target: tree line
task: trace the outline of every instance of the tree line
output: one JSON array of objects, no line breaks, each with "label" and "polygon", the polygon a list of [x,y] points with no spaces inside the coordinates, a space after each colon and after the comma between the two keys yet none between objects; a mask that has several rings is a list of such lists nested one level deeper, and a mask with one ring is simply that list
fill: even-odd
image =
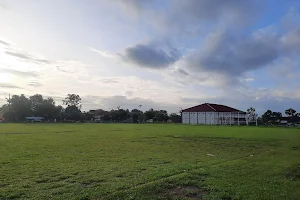
[{"label": "tree line", "polygon": [[[106,122],[122,122],[126,121],[131,122],[144,122],[151,119],[155,122],[167,122],[169,119],[173,122],[177,123],[181,122],[181,116],[176,113],[167,114],[169,113],[165,110],[158,110],[150,109],[144,112],[138,109],[134,109],[130,111],[127,109],[123,109],[118,106],[117,109],[113,109],[109,111],[102,110],[100,109],[92,111],[85,112],[81,111],[82,105],[80,96],[76,94],[68,94],[62,102],[62,105],[57,105],[53,98],[49,97],[46,98],[39,94],[32,95],[27,98],[24,94],[19,95],[14,95],[10,98],[6,99],[7,102],[0,109],[0,113],[5,120],[6,121],[17,122],[24,121],[26,117],[32,117],[30,116],[40,117],[44,117],[44,121],[83,121],[100,120]],[[142,104],[137,107],[141,108]]]},{"label": "tree line", "polygon": [[[148,120],[153,120],[153,122],[166,122],[169,120],[176,123],[181,123],[181,116],[176,113],[167,114],[169,113],[165,110],[158,110],[150,109],[144,112],[137,108],[130,111],[127,109],[123,109],[119,106],[115,109],[107,111],[101,109],[85,112],[81,111],[82,105],[80,96],[76,94],[68,94],[62,102],[62,105],[57,105],[53,98],[49,97],[44,97],[38,93],[27,98],[24,94],[19,95],[14,95],[10,98],[6,99],[7,102],[0,109],[0,117],[4,118],[6,121],[17,122],[24,121],[26,117],[36,116],[37,117],[44,117],[44,121],[88,121],[119,122],[131,122],[135,123],[140,122],[144,122]],[[259,124],[278,124],[282,119],[282,113],[268,110],[260,117],[256,114],[255,108],[252,107],[246,110],[250,123],[256,123],[257,120]],[[289,122],[296,123],[300,121],[300,113],[290,107],[285,112],[289,119]],[[143,107],[140,104],[138,108]]]},{"label": "tree line", "polygon": [[283,116],[281,112],[276,112],[269,110],[268,110],[260,117],[259,118],[255,111],[255,108],[251,107],[247,110],[248,117],[251,124],[257,120],[259,124],[271,125],[275,125],[280,123],[281,120],[285,121],[288,120],[288,122],[292,123],[296,123],[300,122],[300,113],[296,113],[298,112],[292,108],[285,110],[285,114],[287,117],[288,118],[283,118]]}]

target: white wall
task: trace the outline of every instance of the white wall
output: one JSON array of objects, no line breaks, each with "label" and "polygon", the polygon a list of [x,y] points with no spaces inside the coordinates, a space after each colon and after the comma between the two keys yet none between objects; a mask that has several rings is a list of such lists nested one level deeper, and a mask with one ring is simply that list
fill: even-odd
[{"label": "white wall", "polygon": [[236,124],[237,125],[238,124],[237,121],[234,121],[234,118],[245,118],[246,115],[244,114],[233,113],[227,112],[182,112],[182,123],[185,124],[198,124],[215,125],[219,124],[220,125],[228,125],[232,124],[232,125]]},{"label": "white wall", "polygon": [[198,124],[206,124],[206,113],[204,112],[198,112]]},{"label": "white wall", "polygon": [[188,112],[182,112],[182,123],[185,124],[189,124],[190,122],[190,113]]}]

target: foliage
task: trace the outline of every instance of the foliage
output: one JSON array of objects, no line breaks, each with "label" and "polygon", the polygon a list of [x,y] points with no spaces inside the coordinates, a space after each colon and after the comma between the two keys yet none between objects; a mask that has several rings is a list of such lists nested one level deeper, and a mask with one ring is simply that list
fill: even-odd
[{"label": "foliage", "polygon": [[50,97],[46,98],[39,94],[36,94],[28,98],[24,95],[23,94],[21,95],[14,95],[9,99],[7,99],[7,104],[4,104],[0,109],[6,121],[24,121],[26,116],[27,117],[33,116],[40,117],[44,117],[46,121],[47,120],[59,119],[63,118],[64,113],[64,109],[61,105],[56,106],[55,103],[54,99]]},{"label": "foliage", "polygon": [[75,94],[68,94],[66,98],[63,100],[63,104],[69,106],[75,106],[79,108],[80,110],[81,108],[81,99],[79,95]]},{"label": "foliage", "polygon": [[171,113],[169,118],[173,121],[172,122],[176,123],[180,123],[181,121],[181,116],[175,113]]},{"label": "foliage", "polygon": [[262,116],[262,121],[265,123],[269,123],[267,122],[271,121],[272,117],[272,113],[274,113],[270,110],[267,110]]},{"label": "foliage", "polygon": [[294,109],[290,108],[286,110],[285,113],[287,115],[291,117],[294,117],[296,113],[296,111]]},{"label": "foliage", "polygon": [[249,121],[252,122],[256,121],[257,116],[255,108],[251,107],[247,109],[247,113]]},{"label": "foliage", "polygon": [[75,105],[69,105],[65,110],[64,115],[66,120],[73,120],[78,121],[82,119],[82,117],[83,117],[81,112],[79,108]]}]

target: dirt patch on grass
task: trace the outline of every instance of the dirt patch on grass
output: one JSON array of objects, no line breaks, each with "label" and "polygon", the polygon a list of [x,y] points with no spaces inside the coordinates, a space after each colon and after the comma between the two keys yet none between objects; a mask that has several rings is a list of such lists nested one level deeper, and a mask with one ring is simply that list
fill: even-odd
[{"label": "dirt patch on grass", "polygon": [[286,170],[285,176],[286,178],[291,180],[294,181],[300,181],[300,164],[298,164],[293,166],[292,166]]},{"label": "dirt patch on grass", "polygon": [[206,188],[201,188],[194,186],[177,186],[179,187],[174,187],[166,189],[164,192],[163,196],[170,198],[192,200],[202,200],[205,195],[209,194],[209,190]]}]

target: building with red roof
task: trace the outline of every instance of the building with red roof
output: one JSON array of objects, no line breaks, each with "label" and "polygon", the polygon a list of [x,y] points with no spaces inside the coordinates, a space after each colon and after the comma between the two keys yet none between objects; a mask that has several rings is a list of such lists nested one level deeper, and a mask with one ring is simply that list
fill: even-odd
[{"label": "building with red roof", "polygon": [[185,109],[181,111],[182,115],[182,123],[185,124],[196,124],[217,125],[238,125],[247,124],[247,116],[246,112],[233,108],[224,105],[208,103],[206,103]]}]

